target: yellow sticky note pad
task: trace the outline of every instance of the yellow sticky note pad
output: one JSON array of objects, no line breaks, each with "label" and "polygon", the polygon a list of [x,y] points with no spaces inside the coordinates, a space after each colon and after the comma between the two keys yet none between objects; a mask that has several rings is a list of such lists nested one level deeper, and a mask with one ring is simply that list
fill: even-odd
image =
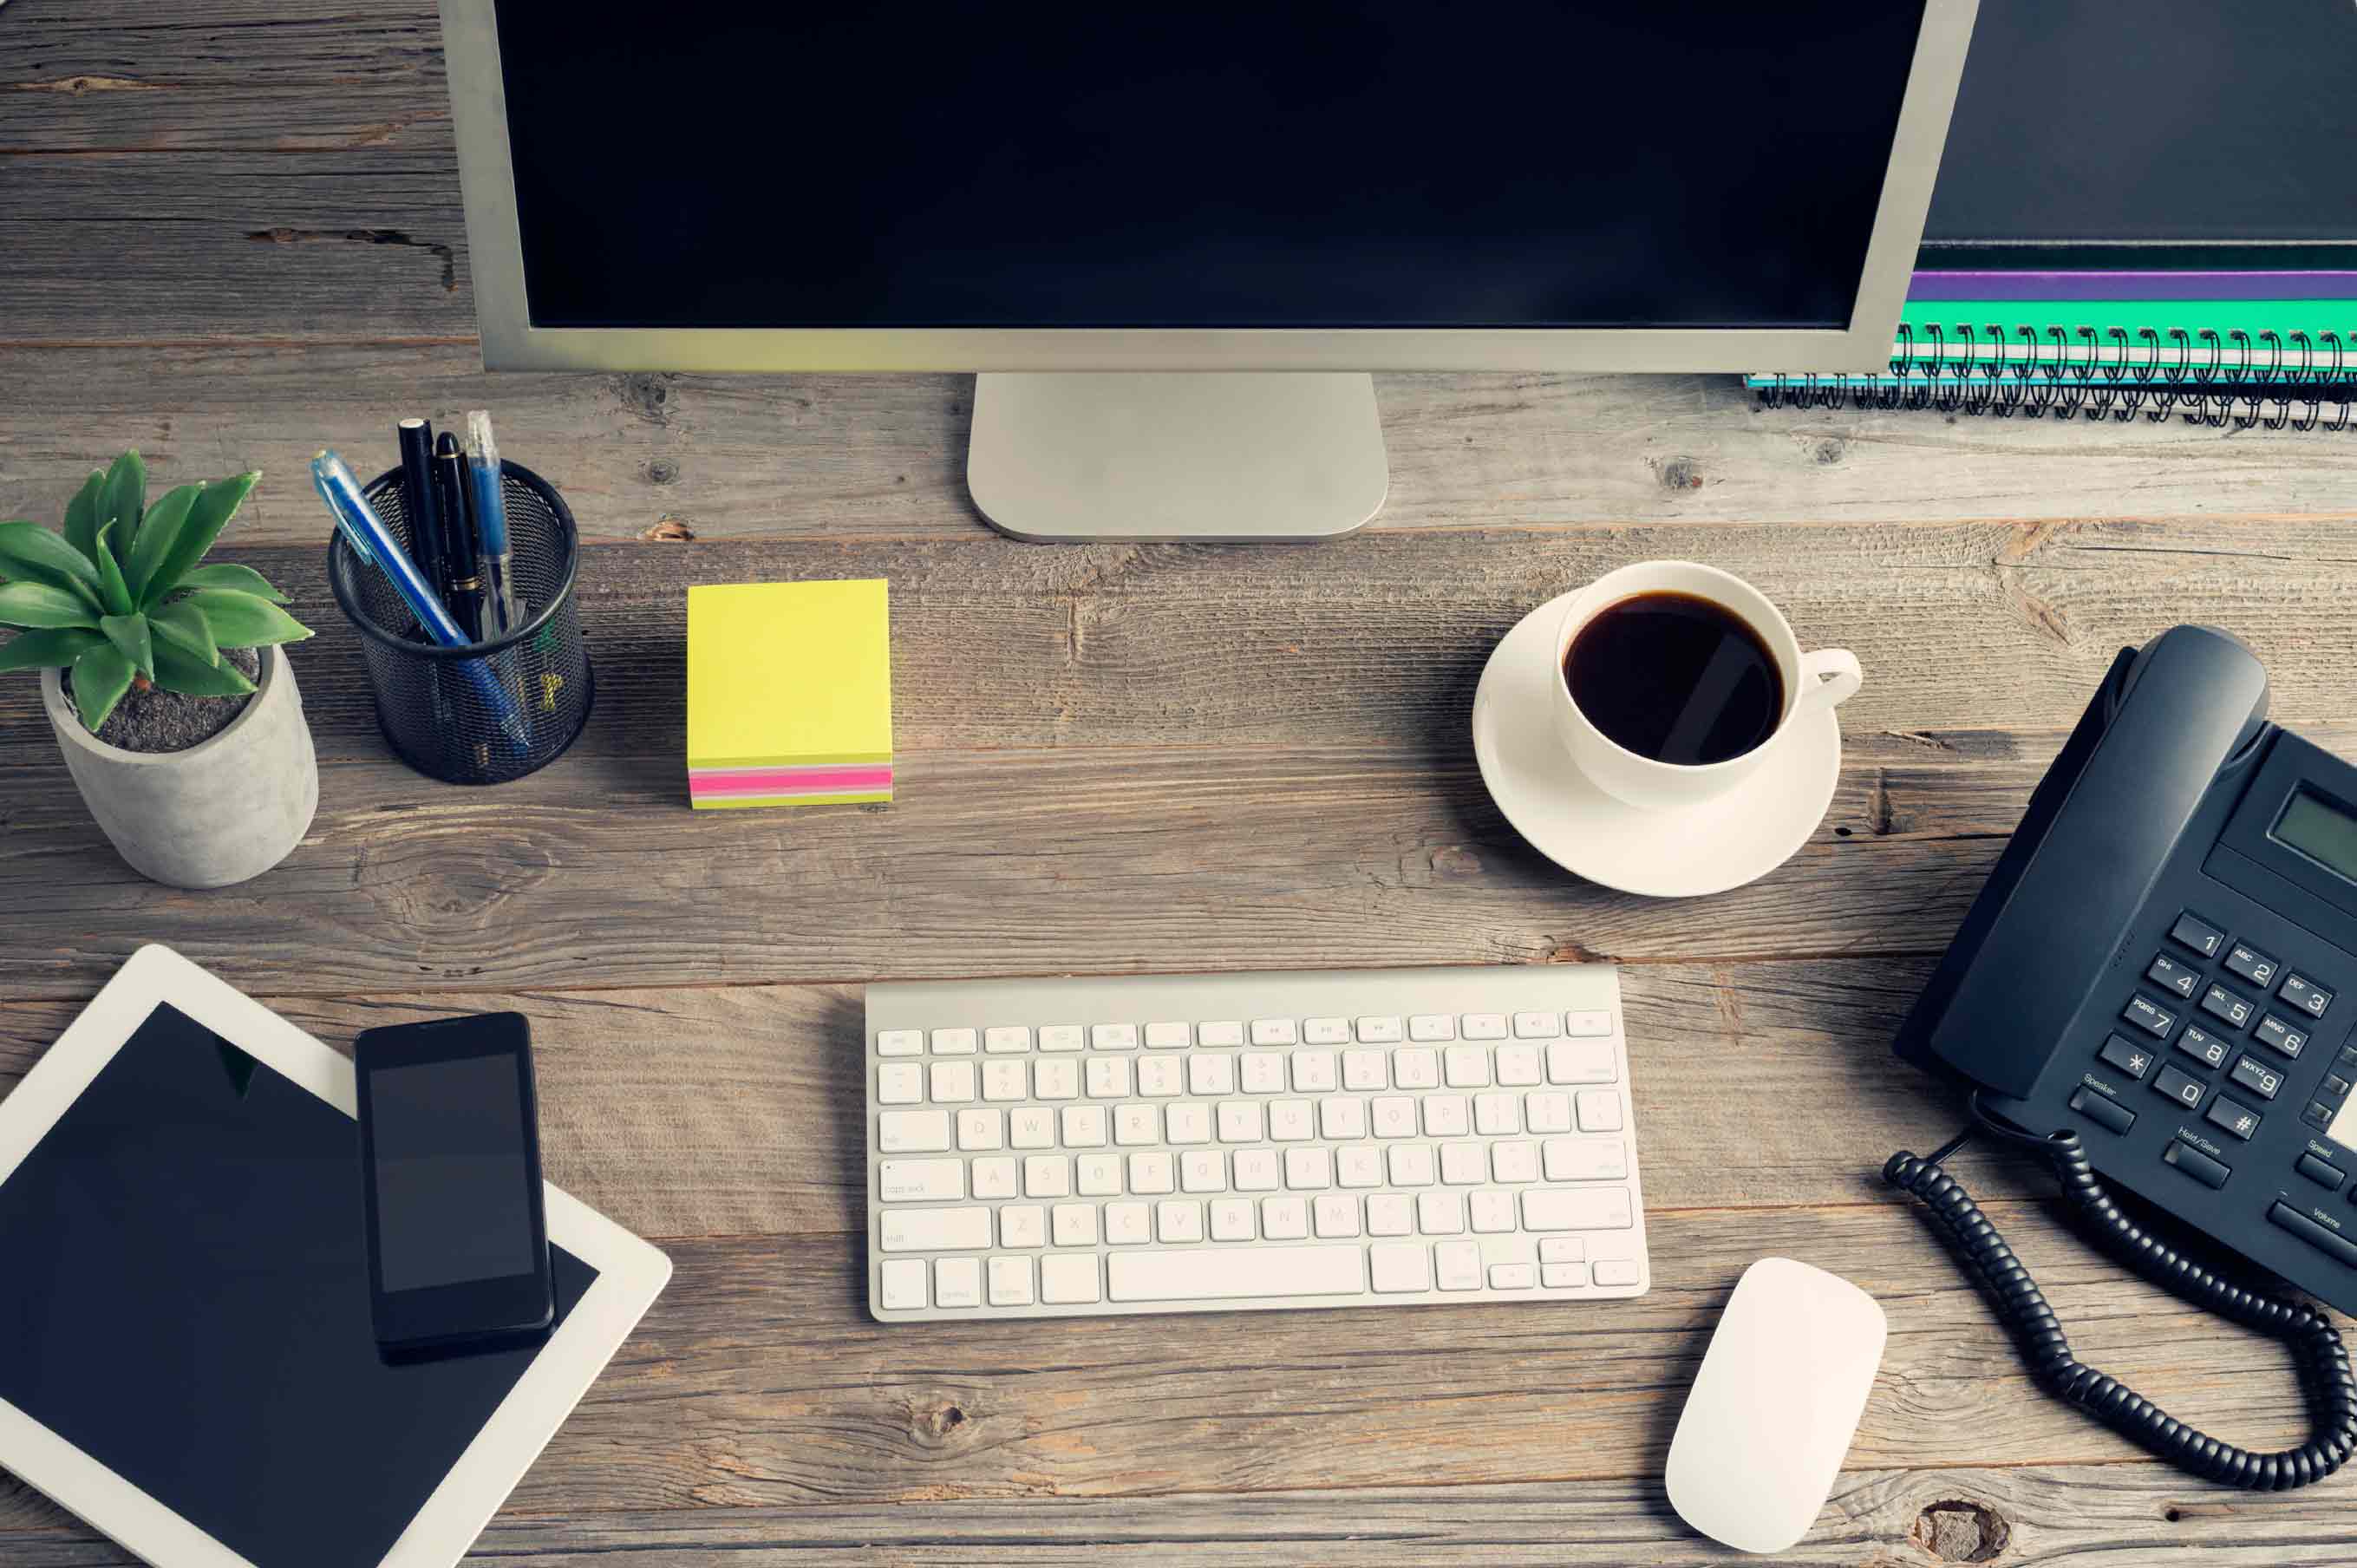
[{"label": "yellow sticky note pad", "polygon": [[891,800],[893,776],[888,585],[881,579],[863,580],[691,586],[688,592],[687,761],[692,805],[700,809]]}]

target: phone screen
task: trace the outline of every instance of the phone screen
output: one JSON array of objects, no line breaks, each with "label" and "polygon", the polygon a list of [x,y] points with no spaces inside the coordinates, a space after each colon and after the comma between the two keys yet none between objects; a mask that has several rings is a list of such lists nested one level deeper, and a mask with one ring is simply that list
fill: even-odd
[{"label": "phone screen", "polygon": [[393,1293],[533,1273],[535,1268],[524,1109],[519,1058],[504,1053],[374,1069],[369,1073],[382,1289]]}]

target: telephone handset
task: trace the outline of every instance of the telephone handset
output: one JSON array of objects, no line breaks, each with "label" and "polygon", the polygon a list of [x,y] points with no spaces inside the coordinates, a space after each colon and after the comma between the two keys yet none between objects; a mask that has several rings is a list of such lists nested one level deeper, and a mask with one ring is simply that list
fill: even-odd
[{"label": "telephone handset", "polygon": [[2251,1454],[2193,1433],[2071,1354],[2061,1331],[2024,1269],[1941,1164],[1964,1138],[1926,1158],[1894,1155],[1884,1179],[1916,1197],[1989,1292],[2040,1383],[2171,1461],[2210,1478],[2273,1490],[2323,1478],[2357,1450],[2357,1388],[2337,1330],[2323,1314],[2228,1283],[2146,1232],[2110,1201],[2104,1180],[2126,1187],[2177,1220],[2347,1313],[2357,1309],[2357,770],[2268,720],[2266,671],[2240,641],[2210,628],[2180,626],[2117,657],[1898,1036],[1898,1054],[1970,1086],[1975,1131],[2033,1151],[2051,1165],[2098,1240],[2132,1267],[2200,1305],[2287,1340],[2309,1378],[2319,1432],[2307,1444],[2275,1455]]}]

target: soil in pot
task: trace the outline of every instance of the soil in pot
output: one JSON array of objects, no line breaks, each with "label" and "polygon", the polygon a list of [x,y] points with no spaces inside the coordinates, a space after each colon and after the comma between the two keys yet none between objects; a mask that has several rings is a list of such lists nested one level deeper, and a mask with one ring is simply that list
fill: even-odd
[{"label": "soil in pot", "polygon": [[[126,751],[149,754],[184,751],[220,732],[237,717],[253,697],[193,697],[151,685],[143,691],[135,685],[123,696],[95,737],[102,742]],[[259,679],[260,649],[224,649],[221,655],[250,681]],[[67,706],[73,707],[70,680],[65,682]]]}]

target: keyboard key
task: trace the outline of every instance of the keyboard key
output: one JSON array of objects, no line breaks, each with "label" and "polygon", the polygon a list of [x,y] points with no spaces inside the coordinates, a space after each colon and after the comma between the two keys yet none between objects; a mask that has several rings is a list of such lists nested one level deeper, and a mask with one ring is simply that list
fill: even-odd
[{"label": "keyboard key", "polygon": [[1561,1015],[1551,1012],[1516,1012],[1512,1016],[1512,1030],[1515,1037],[1521,1039],[1549,1039],[1559,1037],[1564,1033]]},{"label": "keyboard key", "polygon": [[1586,1239],[1576,1236],[1547,1236],[1539,1240],[1539,1253],[1542,1263],[1557,1263],[1586,1261]]},{"label": "keyboard key", "polygon": [[1095,1057],[1086,1058],[1084,1079],[1087,1096],[1098,1100],[1128,1099],[1133,1091],[1132,1061],[1128,1058],[1115,1056]]},{"label": "keyboard key", "polygon": [[1464,1135],[1469,1129],[1469,1109],[1468,1101],[1462,1095],[1433,1095],[1421,1101],[1426,1135],[1437,1137],[1455,1137]]},{"label": "keyboard key", "polygon": [[1211,1142],[1211,1109],[1201,1101],[1175,1101],[1168,1107],[1165,1115],[1166,1141],[1174,1145],[1197,1145]]},{"label": "keyboard key", "polygon": [[1028,1051],[1031,1042],[1031,1031],[1027,1026],[991,1026],[985,1031],[984,1041],[985,1052],[999,1054]]},{"label": "keyboard key", "polygon": [[1126,1146],[1161,1143],[1161,1121],[1159,1108],[1150,1104],[1132,1102],[1114,1108],[1114,1140],[1117,1144]]},{"label": "keyboard key", "polygon": [[928,1304],[927,1292],[928,1266],[922,1259],[887,1260],[881,1266],[881,1305],[885,1310],[913,1310],[924,1308]]},{"label": "keyboard key", "polygon": [[1297,1043],[1297,1032],[1296,1022],[1289,1018],[1254,1019],[1251,1026],[1251,1042],[1256,1046],[1289,1046]]},{"label": "keyboard key", "polygon": [[2277,995],[2285,1003],[2304,1012],[2311,1017],[2320,1017],[2330,1005],[2333,994],[2297,973],[2287,974]]},{"label": "keyboard key", "polygon": [[982,1093],[984,1101],[996,1102],[1019,1101],[1028,1098],[1029,1073],[1025,1063],[1018,1060],[987,1060],[982,1066]]},{"label": "keyboard key", "polygon": [[921,1055],[924,1048],[924,1038],[922,1031],[911,1029],[879,1030],[877,1038],[877,1055],[884,1057],[899,1057]]},{"label": "keyboard key", "polygon": [[2199,1060],[2208,1067],[2214,1068],[2222,1065],[2231,1049],[2225,1041],[2197,1026],[2189,1026],[2176,1041],[2176,1049]]},{"label": "keyboard key", "polygon": [[1285,1151],[1285,1182],[1287,1188],[1297,1191],[1323,1189],[1332,1185],[1331,1155],[1329,1150],[1315,1145],[1292,1147]]},{"label": "keyboard key", "polygon": [[[1184,1090],[1184,1071],[1183,1058],[1148,1056],[1136,1061],[1135,1074],[1138,1094],[1163,1099],[1179,1094]],[[1091,1059],[1127,1065],[1127,1058],[1100,1058]]]},{"label": "keyboard key", "polygon": [[1542,1264],[1543,1284],[1549,1289],[1564,1289],[1585,1288],[1589,1284],[1588,1266],[1581,1262]]},{"label": "keyboard key", "polygon": [[1055,1205],[1050,1211],[1051,1230],[1056,1247],[1095,1246],[1098,1237],[1098,1211],[1095,1205],[1087,1203],[1066,1203]]},{"label": "keyboard key", "polygon": [[2189,912],[2180,915],[2169,933],[2172,940],[2198,953],[2205,959],[2216,957],[2225,940],[2225,932]]},{"label": "keyboard key", "polygon": [[1156,1152],[1134,1154],[1128,1156],[1129,1187],[1133,1193],[1144,1195],[1167,1194],[1174,1191],[1176,1184],[1176,1162],[1174,1156],[1167,1153]]},{"label": "keyboard key", "polygon": [[1039,1048],[1043,1051],[1066,1052],[1082,1050],[1084,1044],[1084,1032],[1082,1026],[1075,1024],[1044,1026],[1039,1028],[1038,1037]]},{"label": "keyboard key", "polygon": [[1312,1202],[1313,1230],[1319,1239],[1347,1239],[1361,1235],[1360,1201],[1354,1195],[1338,1193],[1319,1194]]},{"label": "keyboard key", "polygon": [[956,1113],[956,1137],[958,1149],[969,1152],[996,1150],[1005,1146],[1005,1117],[996,1110],[962,1110]]},{"label": "keyboard key", "polygon": [[1372,1100],[1370,1109],[1376,1136],[1386,1138],[1414,1136],[1417,1131],[1419,1120],[1415,1101],[1407,1097],[1387,1096]]},{"label": "keyboard key", "polygon": [[1525,1127],[1533,1133],[1566,1133],[1572,1129],[1570,1096],[1558,1092],[1534,1092],[1525,1097]]},{"label": "keyboard key", "polygon": [[1080,1155],[1075,1161],[1076,1187],[1081,1196],[1102,1197],[1119,1195],[1123,1190],[1122,1180],[1123,1161],[1120,1155],[1107,1154],[1093,1154]]},{"label": "keyboard key", "polygon": [[1484,1047],[1468,1044],[1449,1047],[1444,1054],[1444,1079],[1450,1088],[1485,1088],[1491,1082],[1489,1053]]},{"label": "keyboard key", "polygon": [[1399,1016],[1361,1016],[1357,1021],[1357,1038],[1361,1043],[1374,1044],[1398,1043],[1403,1037],[1403,1021]]},{"label": "keyboard key", "polygon": [[1014,1157],[1002,1156],[973,1160],[969,1168],[973,1197],[977,1199],[1000,1199],[1017,1196],[1019,1166]]},{"label": "keyboard key", "polygon": [[1315,1045],[1337,1045],[1349,1043],[1352,1038],[1350,1020],[1340,1017],[1317,1017],[1305,1020],[1302,1026],[1302,1037],[1305,1043]]},{"label": "keyboard key", "polygon": [[886,1209],[881,1218],[879,1247],[883,1251],[935,1251],[988,1248],[991,1244],[991,1209],[980,1207],[931,1208]]},{"label": "keyboard key", "polygon": [[961,1103],[973,1101],[976,1096],[976,1076],[974,1063],[967,1061],[936,1061],[931,1064],[931,1098],[936,1103]]},{"label": "keyboard key", "polygon": [[2263,1018],[2254,1031],[2255,1039],[2289,1058],[2297,1058],[2304,1048],[2309,1037],[2306,1030],[2271,1014]]},{"label": "keyboard key", "polygon": [[1286,1086],[1286,1059],[1284,1054],[1272,1052],[1245,1052],[1240,1058],[1240,1080],[1243,1092],[1260,1094],[1282,1092]]},{"label": "keyboard key", "polygon": [[1068,1059],[1051,1059],[1043,1058],[1033,1060],[1035,1098],[1045,1101],[1062,1101],[1079,1098],[1081,1073],[1077,1063]]},{"label": "keyboard key", "polygon": [[2262,954],[2245,944],[2236,943],[2231,947],[2223,961],[2223,968],[2265,991],[2275,980],[2279,970],[2276,961]]},{"label": "keyboard key", "polygon": [[1533,1288],[1537,1283],[1537,1269],[1535,1265],[1523,1263],[1520,1264],[1499,1263],[1489,1266],[1489,1286],[1494,1290],[1510,1290]]},{"label": "keyboard key", "polygon": [[1115,1253],[1107,1258],[1109,1296],[1114,1302],[1221,1300],[1266,1296],[1342,1296],[1364,1294],[1367,1288],[1365,1251],[1357,1244],[1178,1253]]},{"label": "keyboard key", "polygon": [[1576,1095],[1578,1124],[1582,1133],[1618,1132],[1623,1125],[1620,1098],[1616,1090],[1583,1090]]},{"label": "keyboard key", "polygon": [[1491,1151],[1493,1179],[1502,1183],[1524,1183],[1539,1179],[1539,1157],[1538,1147],[1529,1141],[1500,1142],[1492,1145]]},{"label": "keyboard key", "polygon": [[956,1159],[888,1159],[879,1162],[877,1192],[883,1202],[963,1200],[964,1197],[964,1163]]},{"label": "keyboard key", "polygon": [[1265,1149],[1239,1150],[1233,1157],[1233,1186],[1237,1191],[1274,1191],[1281,1185],[1282,1174],[1281,1163],[1275,1151]]},{"label": "keyboard key", "polygon": [[1469,1242],[1445,1242],[1434,1246],[1436,1284],[1443,1291],[1469,1291],[1480,1289],[1482,1283],[1483,1273],[1480,1251],[1477,1244]]},{"label": "keyboard key", "polygon": [[1625,1144],[1619,1138],[1555,1138],[1547,1140],[1542,1147],[1547,1180],[1551,1181],[1624,1180],[1627,1176]]},{"label": "keyboard key", "polygon": [[[2208,988],[2200,1004],[2201,1011],[2220,1020],[2231,1028],[2238,1029],[2249,1022],[2255,1009],[2255,1004],[2219,985],[2213,984]],[[2165,1027],[2156,1032],[2166,1033]]]},{"label": "keyboard key", "polygon": [[1462,1037],[1468,1040],[1502,1040],[1509,1037],[1508,1021],[1503,1014],[1470,1014],[1463,1015],[1460,1021]]},{"label": "keyboard key", "polygon": [[1366,1229],[1370,1236],[1406,1236],[1412,1234],[1414,1222],[1414,1202],[1406,1194],[1382,1193],[1369,1196],[1366,1201]]},{"label": "keyboard key", "polygon": [[1238,1021],[1215,1021],[1201,1023],[1197,1029],[1197,1044],[1206,1047],[1234,1047],[1243,1045],[1245,1036],[1243,1025]]},{"label": "keyboard key", "polygon": [[1144,1033],[1145,1044],[1148,1049],[1165,1049],[1184,1048],[1191,1043],[1192,1032],[1190,1026],[1182,1020],[1148,1023]]},{"label": "keyboard key", "polygon": [[878,1112],[877,1149],[884,1154],[948,1152],[951,1148],[951,1116],[947,1111],[888,1112]]},{"label": "keyboard key", "polygon": [[991,1305],[1031,1305],[1034,1300],[1032,1264],[1028,1256],[992,1256],[988,1264],[988,1288]]},{"label": "keyboard key", "polygon": [[932,1264],[935,1305],[942,1308],[974,1308],[983,1305],[982,1260],[970,1257],[937,1258]]},{"label": "keyboard key", "polygon": [[2175,1013],[2138,994],[2132,998],[2123,1012],[2123,1018],[2135,1026],[2157,1036],[2165,1037],[2174,1027],[2177,1018]]},{"label": "keyboard key", "polygon": [[1319,1101],[1318,1108],[1320,1135],[1328,1140],[1343,1141],[1361,1139],[1366,1135],[1366,1101],[1351,1097],[1335,1096]]},{"label": "keyboard key", "polygon": [[1151,1208],[1144,1202],[1127,1201],[1106,1204],[1103,1219],[1105,1241],[1110,1245],[1133,1245],[1147,1243],[1151,1239]]},{"label": "keyboard key", "polygon": [[1469,1210],[1473,1231],[1478,1234],[1512,1232],[1517,1229],[1517,1208],[1513,1195],[1494,1189],[1483,1189],[1469,1194]]},{"label": "keyboard key", "polygon": [[2190,1000],[2196,994],[2201,983],[2200,972],[2165,954],[2155,956],[2147,970],[2146,978],[2181,1001]]},{"label": "keyboard key", "polygon": [[1439,1149],[1441,1178],[1444,1184],[1451,1186],[1469,1186],[1485,1182],[1488,1178],[1487,1147],[1478,1143],[1460,1142],[1443,1144]]},{"label": "keyboard key", "polygon": [[1506,1092],[1489,1092],[1474,1097],[1475,1130],[1484,1136],[1512,1135],[1522,1131],[1519,1114],[1520,1096]]},{"label": "keyboard key", "polygon": [[1198,1053],[1188,1058],[1189,1092],[1193,1096],[1207,1098],[1236,1093],[1236,1058],[1228,1055]]},{"label": "keyboard key", "polygon": [[1191,1199],[1164,1199],[1156,1204],[1157,1237],[1164,1244],[1183,1244],[1203,1240],[1203,1211],[1200,1204]]},{"label": "keyboard key", "polygon": [[1547,1047],[1548,1081],[1564,1085],[1614,1082],[1618,1073],[1612,1046],[1609,1040],[1560,1041]]},{"label": "keyboard key", "polygon": [[1294,1052],[1291,1058],[1292,1084],[1296,1092],[1316,1094],[1332,1092],[1339,1085],[1337,1056],[1330,1050],[1301,1050]]},{"label": "keyboard key", "polygon": [[1308,1204],[1307,1198],[1287,1196],[1265,1197],[1262,1201],[1261,1224],[1264,1237],[1270,1240],[1301,1240],[1308,1235]]},{"label": "keyboard key", "polygon": [[1622,1286],[1638,1284],[1641,1278],[1641,1267],[1634,1259],[1598,1259],[1592,1264],[1595,1283],[1601,1286]]},{"label": "keyboard key", "polygon": [[1360,1049],[1342,1052],[1341,1059],[1343,1087],[1349,1090],[1361,1092],[1384,1090],[1389,1087],[1388,1057],[1381,1050]]},{"label": "keyboard key", "polygon": [[1226,1155],[1220,1150],[1189,1150],[1180,1156],[1180,1188],[1187,1193],[1220,1192],[1227,1189]]},{"label": "keyboard key", "polygon": [[1565,1033],[1571,1037],[1594,1037],[1609,1036],[1615,1029],[1613,1015],[1607,1010],[1573,1011],[1566,1014]]},{"label": "keyboard key", "polygon": [[1392,1185],[1396,1187],[1429,1187],[1437,1178],[1437,1169],[1431,1146],[1424,1144],[1395,1144],[1387,1150],[1387,1163]]},{"label": "keyboard key", "polygon": [[1544,1081],[1543,1058],[1539,1048],[1534,1045],[1516,1044],[1500,1047],[1495,1057],[1496,1081],[1502,1087],[1528,1087],[1539,1085]]},{"label": "keyboard key", "polygon": [[1408,1035],[1412,1040],[1425,1043],[1450,1041],[1457,1037],[1456,1021],[1451,1015],[1419,1015],[1409,1018]]},{"label": "keyboard key", "polygon": [[2237,1060],[2230,1076],[2235,1083],[2264,1100],[2273,1100],[2280,1090],[2283,1080],[2280,1074],[2257,1058],[2245,1055]]},{"label": "keyboard key", "polygon": [[924,1101],[924,1074],[921,1067],[912,1063],[882,1064],[877,1069],[877,1101],[883,1105],[920,1104]]},{"label": "keyboard key", "polygon": [[2207,1086],[2171,1067],[2163,1066],[2153,1080],[2153,1088],[2179,1103],[2187,1110],[2198,1108],[2207,1091]]},{"label": "keyboard key", "polygon": [[1039,1297],[1044,1304],[1060,1305],[1096,1303],[1102,1299],[1096,1255],[1091,1253],[1046,1256],[1039,1262]]},{"label": "keyboard key", "polygon": [[1589,1230],[1631,1228],[1635,1221],[1628,1190],[1617,1187],[1529,1188],[1521,1193],[1523,1229],[1534,1231]]},{"label": "keyboard key", "polygon": [[2205,1120],[2221,1128],[2238,1139],[2248,1141],[2261,1125],[2261,1114],[2221,1095],[2214,1098],[2204,1114]]},{"label": "keyboard key", "polygon": [[1452,1235],[1461,1233],[1466,1227],[1462,1195],[1455,1191],[1441,1189],[1422,1191],[1416,1195],[1418,1230],[1425,1235]]},{"label": "keyboard key", "polygon": [[973,1055],[977,1047],[977,1032],[972,1027],[937,1028],[931,1031],[931,1048],[936,1055]]},{"label": "keyboard key", "polygon": [[1025,1196],[1031,1197],[1060,1197],[1069,1196],[1071,1189],[1071,1172],[1069,1157],[1060,1155],[1028,1155],[1023,1162]]},{"label": "keyboard key", "polygon": [[1067,1106],[1060,1114],[1062,1144],[1069,1148],[1102,1147],[1109,1142],[1107,1109],[1100,1104]]},{"label": "keyboard key", "polygon": [[1359,1144],[1336,1150],[1336,1174],[1338,1185],[1345,1188],[1361,1189],[1381,1187],[1384,1179],[1384,1160],[1381,1150],[1373,1145]]},{"label": "keyboard key", "polygon": [[1210,1206],[1211,1235],[1215,1241],[1249,1241],[1255,1238],[1255,1203],[1250,1198],[1229,1197],[1214,1200]]},{"label": "keyboard key", "polygon": [[1395,1086],[1402,1090],[1426,1090],[1438,1087],[1440,1082],[1440,1066],[1438,1054],[1430,1048],[1410,1047],[1394,1053],[1393,1076]]},{"label": "keyboard key", "polygon": [[2143,1080],[2154,1058],[2150,1047],[2138,1045],[2117,1034],[2112,1034],[2099,1053],[2099,1059],[2136,1080]]},{"label": "keyboard key", "polygon": [[1283,1100],[1268,1102],[1269,1139],[1273,1142],[1289,1142],[1305,1140],[1314,1136],[1314,1112],[1310,1101],[1297,1100]]},{"label": "keyboard key", "polygon": [[1373,1245],[1367,1250],[1373,1291],[1379,1294],[1423,1293],[1433,1288],[1430,1247],[1421,1243]]},{"label": "keyboard key", "polygon": [[1263,1140],[1265,1123],[1262,1101],[1223,1101],[1217,1108],[1216,1120],[1218,1139],[1223,1144],[1257,1143]]},{"label": "keyboard key", "polygon": [[1125,1050],[1138,1048],[1139,1034],[1136,1025],[1126,1023],[1102,1023],[1092,1026],[1090,1035],[1092,1048],[1103,1050]]}]

